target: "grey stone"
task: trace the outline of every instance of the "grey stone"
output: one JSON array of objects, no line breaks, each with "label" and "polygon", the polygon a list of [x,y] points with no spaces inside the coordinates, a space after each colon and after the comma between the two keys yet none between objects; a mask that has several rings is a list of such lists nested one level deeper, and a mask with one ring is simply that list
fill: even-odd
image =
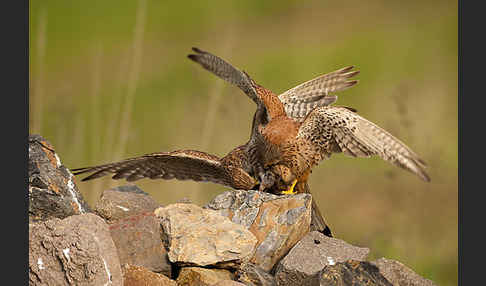
[{"label": "grey stone", "polygon": [[356,260],[365,260],[369,252],[369,248],[364,248],[353,246],[339,239],[328,237],[317,231],[314,231],[309,233],[291,249],[287,255],[279,262],[275,270],[275,277],[279,285],[304,285],[313,281],[318,281],[319,272],[327,266],[346,261],[351,259]]},{"label": "grey stone", "polygon": [[361,285],[359,286],[393,286],[380,272],[376,266],[366,261],[361,261],[349,260],[345,262],[339,262],[333,265],[326,266],[319,274],[319,281],[316,283],[312,282],[307,284],[291,284],[294,285],[309,285],[332,286]]},{"label": "grey stone", "polygon": [[124,185],[103,191],[95,207],[95,212],[102,217],[109,223],[112,223],[119,219],[146,212],[152,212],[161,205],[154,200],[149,194],[143,191],[135,185]]},{"label": "grey stone", "polygon": [[28,148],[29,150],[28,171],[29,181],[28,187],[29,201],[29,222],[33,222],[57,218],[61,219],[73,215],[86,213],[91,211],[89,207],[78,190],[71,173],[61,162],[52,145],[39,135],[30,135]]},{"label": "grey stone", "polygon": [[206,208],[218,211],[221,215],[229,217],[234,222],[242,225],[248,228],[255,222],[255,219],[260,210],[259,209],[263,202],[277,199],[280,197],[273,194],[249,190],[250,191],[242,190],[233,190],[231,191],[227,191],[217,196],[205,206],[202,208]]},{"label": "grey stone", "polygon": [[399,262],[394,260],[383,258],[370,262],[379,268],[380,273],[390,281],[393,285],[398,286],[436,286],[437,284],[430,280],[422,277],[406,266]]},{"label": "grey stone", "polygon": [[226,216],[236,223],[243,225],[253,233],[258,240],[255,253],[250,262],[260,266],[265,271],[270,271],[274,266],[310,229],[312,198],[310,194],[301,194],[285,196],[279,196],[268,193],[264,193],[256,191],[246,191],[239,190],[235,191],[229,191],[219,195],[204,207],[218,211],[222,215]]},{"label": "grey stone", "polygon": [[159,220],[155,216],[153,212],[146,212],[123,218],[118,220],[109,226],[111,236],[117,249],[119,259],[121,264],[128,264],[136,266],[142,266],[150,271],[161,273],[167,276],[171,277],[171,265],[168,259],[167,252],[162,242],[160,235],[161,229]]},{"label": "grey stone", "polygon": [[103,285],[107,282],[111,285],[122,285],[123,278],[117,252],[106,223],[103,219],[93,214],[74,215],[62,220],[56,218],[46,221],[29,224],[29,285]]}]

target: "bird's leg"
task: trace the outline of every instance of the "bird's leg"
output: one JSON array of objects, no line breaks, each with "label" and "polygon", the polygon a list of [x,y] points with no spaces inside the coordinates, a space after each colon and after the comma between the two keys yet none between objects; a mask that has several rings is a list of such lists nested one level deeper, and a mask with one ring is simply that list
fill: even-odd
[{"label": "bird's leg", "polygon": [[280,164],[278,164],[271,167],[274,174],[280,178],[278,186],[279,192],[281,194],[295,194],[297,193],[294,189],[298,181],[296,177],[286,165]]},{"label": "bird's leg", "polygon": [[294,188],[297,182],[297,179],[294,179],[294,180],[290,187],[286,190],[281,192],[281,194],[285,194],[286,195],[290,194],[292,195],[297,193],[295,191],[294,193]]}]

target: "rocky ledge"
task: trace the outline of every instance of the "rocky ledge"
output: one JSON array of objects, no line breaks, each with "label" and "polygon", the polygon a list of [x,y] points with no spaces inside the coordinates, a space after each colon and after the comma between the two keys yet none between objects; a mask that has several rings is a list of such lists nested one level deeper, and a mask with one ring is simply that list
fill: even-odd
[{"label": "rocky ledge", "polygon": [[255,191],[233,190],[223,192],[203,207],[187,202],[182,202],[163,206],[133,184],[103,191],[95,207],[91,208],[85,203],[68,169],[63,166],[53,147],[42,137],[34,135],[29,138],[29,285],[246,285],[435,285],[398,261],[383,258],[373,261],[366,261],[370,249],[351,245],[339,239],[329,237],[311,229],[312,196],[308,194],[280,196]]}]

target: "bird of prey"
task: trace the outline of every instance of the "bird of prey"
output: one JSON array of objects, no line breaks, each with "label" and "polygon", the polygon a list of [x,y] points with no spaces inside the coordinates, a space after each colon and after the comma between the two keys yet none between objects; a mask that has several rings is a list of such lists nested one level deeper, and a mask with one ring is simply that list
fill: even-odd
[{"label": "bird of prey", "polygon": [[[338,91],[353,85],[358,81],[344,81],[358,72],[352,72],[347,68],[314,79],[289,90],[278,96],[271,91],[256,83],[245,72],[240,72],[218,57],[198,49],[193,49],[197,54],[188,56],[214,74],[240,87],[257,105],[250,141],[245,145],[251,171],[261,183],[260,188],[276,188],[284,194],[305,192],[307,181],[312,168],[335,153],[342,153],[355,157],[370,157],[376,155],[397,166],[414,173],[427,183],[431,179],[425,171],[426,163],[414,152],[402,142],[380,127],[357,114],[354,108],[324,104],[317,104],[320,100],[324,100],[329,91]],[[266,178],[271,174],[271,179]]]},{"label": "bird of prey", "polygon": [[[259,131],[255,128],[268,119],[267,109],[261,102],[253,81],[245,72],[239,70],[220,58],[209,53],[193,48],[196,53],[188,56],[192,60],[199,63],[223,79],[237,86],[258,104],[253,118],[252,131],[249,141],[245,144],[235,148],[222,158],[196,150],[181,150],[148,154],[113,163],[84,168],[72,169],[75,175],[86,173],[93,173],[81,180],[84,181],[89,180],[112,174],[112,179],[120,179],[124,178],[128,181],[135,181],[143,178],[158,179],[170,179],[204,181],[221,184],[236,189],[257,189],[278,192],[275,181],[280,179],[270,170],[264,170],[251,165],[250,161],[258,161],[249,159],[249,153],[255,156],[256,135]],[[331,93],[344,90],[356,84],[358,80],[347,80],[360,72],[352,71],[353,65],[317,77],[299,85],[279,95],[279,99],[282,103],[288,116],[297,122],[301,122],[310,111],[317,107],[333,104],[338,98]],[[319,231],[328,236],[332,236],[331,232],[324,220],[314,199],[312,202],[311,229]],[[309,187],[305,184],[304,192],[310,193]],[[257,173],[259,173],[263,183],[259,181]]]},{"label": "bird of prey", "polygon": [[[307,181],[312,168],[333,153],[340,152],[357,157],[369,157],[375,154],[398,166],[413,172],[426,181],[430,180],[424,169],[426,164],[404,144],[384,130],[356,114],[355,109],[347,107],[329,106],[338,99],[332,93],[341,91],[355,85],[358,80],[347,80],[360,72],[352,71],[353,65],[315,78],[277,95],[254,82],[246,72],[239,70],[220,58],[197,48],[192,48],[195,53],[188,57],[219,77],[237,86],[258,105],[253,118],[250,139],[246,144],[237,147],[222,158],[199,151],[191,150],[182,150],[149,154],[113,163],[85,168],[73,169],[74,174],[92,173],[82,181],[101,177],[111,173],[114,179],[124,178],[131,182],[143,178],[207,181],[224,185],[237,189],[257,189],[283,193],[306,192],[310,192]],[[316,220],[317,229],[332,237],[313,199],[312,221]]]},{"label": "bird of prey", "polygon": [[[267,109],[259,104],[253,120],[252,134],[248,142],[231,150],[227,155],[221,158],[211,154],[195,150],[180,150],[169,152],[161,152],[148,154],[112,163],[89,167],[72,169],[74,175],[92,173],[81,181],[85,181],[102,177],[111,173],[113,179],[125,179],[129,181],[135,181],[143,178],[158,179],[173,179],[211,182],[227,186],[236,189],[256,189],[260,187],[260,182],[254,174],[248,155],[249,146],[255,145],[255,139],[253,135],[257,133],[255,127],[260,123],[261,113],[267,113]],[[349,72],[353,67],[348,67],[320,76],[291,89],[281,94],[280,98],[289,117],[301,121],[307,113],[316,107],[328,105],[336,101],[337,97],[329,94],[333,92],[343,90],[357,83],[357,81],[346,81],[350,77],[356,75],[359,71]],[[211,71],[222,78],[236,85],[255,101],[259,101],[259,96],[254,88],[255,84],[245,72],[241,71],[219,58],[207,53],[220,64]],[[274,178],[268,170],[266,178],[271,177],[267,185],[273,185]],[[188,55],[193,60],[198,61],[200,55]],[[194,51],[202,51],[194,48]]]},{"label": "bird of prey", "polygon": [[[221,78],[237,86],[250,98],[257,104],[257,109],[254,115],[251,134],[249,141],[244,147],[249,161],[249,173],[260,181],[259,191],[271,190],[278,193],[275,182],[280,179],[276,174],[264,166],[264,158],[262,153],[273,150],[262,150],[267,144],[262,140],[258,129],[268,124],[274,114],[279,112],[284,113],[288,119],[294,122],[302,122],[307,115],[316,107],[327,106],[335,102],[338,97],[330,93],[344,90],[356,84],[358,80],[347,80],[360,72],[351,70],[355,67],[350,66],[325,74],[303,83],[277,96],[259,85],[245,72],[239,70],[224,60],[208,52],[193,47],[195,54],[187,56],[192,60],[198,63],[207,70]],[[285,130],[281,130],[283,135]]]}]

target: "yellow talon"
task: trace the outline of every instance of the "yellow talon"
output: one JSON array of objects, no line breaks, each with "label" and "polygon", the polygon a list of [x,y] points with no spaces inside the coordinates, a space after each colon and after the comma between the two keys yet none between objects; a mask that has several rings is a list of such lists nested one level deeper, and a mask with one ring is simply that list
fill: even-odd
[{"label": "yellow talon", "polygon": [[292,184],[289,188],[288,190],[280,192],[282,193],[280,194],[284,194],[286,195],[290,194],[291,195],[296,194],[296,192],[294,192],[294,188],[297,182],[297,179],[295,179]]}]

